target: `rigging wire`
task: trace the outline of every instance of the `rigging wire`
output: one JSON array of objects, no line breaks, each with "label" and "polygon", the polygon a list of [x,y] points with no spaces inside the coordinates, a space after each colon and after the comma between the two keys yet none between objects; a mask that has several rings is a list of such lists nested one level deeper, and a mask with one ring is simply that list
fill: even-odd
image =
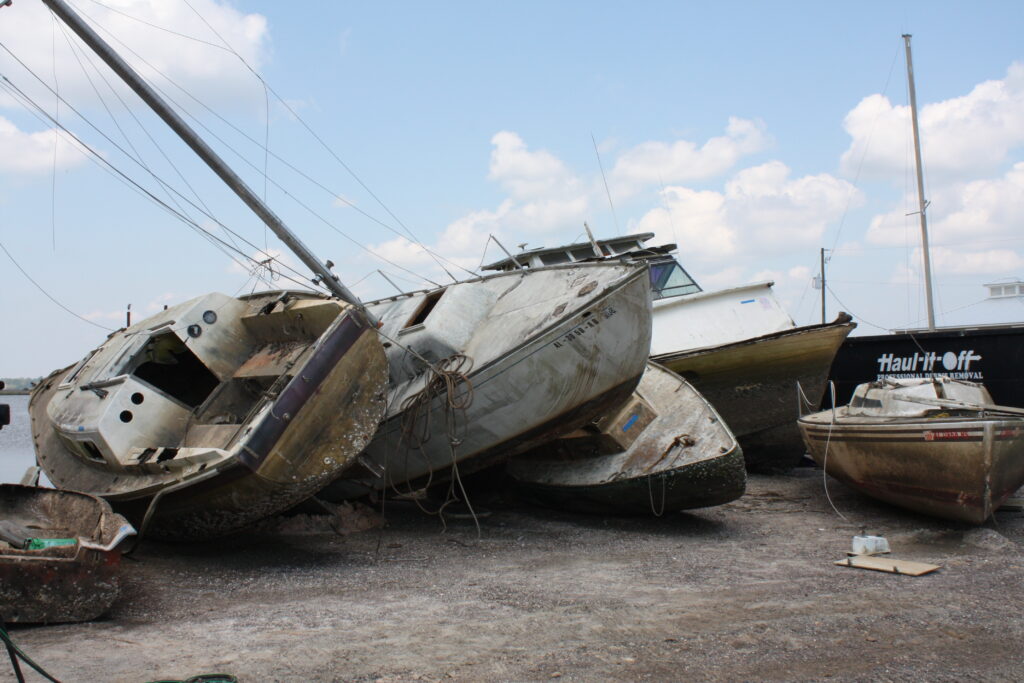
[{"label": "rigging wire", "polygon": [[[271,93],[278,101],[335,160],[405,231],[413,243],[430,256],[453,281],[458,281],[441,262],[442,261],[477,278],[478,274],[440,255],[426,247],[415,235],[390,209],[305,121],[274,88],[269,85],[263,78],[199,12],[186,0],[188,6],[224,44],[223,46],[172,31],[169,32],[230,52],[260,81],[265,91]],[[269,149],[269,145],[260,143],[194,96],[120,40],[93,17],[84,11],[84,15],[112,39],[180,91],[248,141],[304,179],[374,223],[401,237],[406,237],[393,227],[373,216],[338,193],[334,192]],[[259,169],[204,125],[205,130],[231,149],[242,160],[259,172]],[[343,233],[335,226],[330,226],[337,232],[370,253],[391,265],[396,265],[376,254]],[[167,95],[163,90],[159,91],[194,120],[198,122],[197,118]],[[93,4],[112,9],[97,0],[90,0]],[[128,18],[136,19],[122,12],[117,12]],[[135,19],[144,24],[151,25],[142,20]],[[280,190],[280,184],[274,183]]]},{"label": "rigging wire", "polygon": [[615,224],[616,228],[616,235],[622,235],[621,229],[613,203],[603,165],[594,134],[591,133],[592,142],[599,166],[607,196]]},{"label": "rigging wire", "polygon": [[[388,264],[421,279],[425,279],[421,275],[390,260],[371,249],[350,236],[313,209],[307,204],[301,201],[275,180],[269,178],[270,182],[286,196],[345,239],[360,249]],[[187,116],[198,126],[236,155],[240,161],[259,173],[260,169],[214,131],[207,126],[190,112],[171,97],[163,90],[151,82],[152,87]],[[104,31],[109,37],[138,58],[142,62],[165,78],[173,85],[210,112],[227,125],[259,147],[259,143],[243,132],[204,104],[146,60],[98,23],[97,27]],[[349,203],[351,207],[371,220],[398,234],[393,228],[375,218],[361,209]],[[271,151],[270,154],[301,175],[329,192],[326,188],[293,167]],[[79,112],[75,110],[78,115],[101,134],[109,140],[109,136],[106,135],[92,124]],[[207,214],[209,218],[220,225],[216,218]],[[24,63],[18,60],[26,70],[31,71]],[[254,250],[259,248],[245,240]],[[0,44],[8,53],[13,55],[1,42]],[[348,201],[331,193],[334,196],[343,201]],[[33,72],[32,76],[38,77]],[[69,106],[66,100],[62,100]]]},{"label": "rigging wire", "polygon": [[[227,49],[260,81],[266,91],[269,90],[288,111],[310,134],[350,175],[385,211],[394,221],[404,229],[414,244],[429,255],[434,261],[454,282],[458,281],[441,262],[440,258],[425,246],[408,227],[391,210],[333,150],[326,143],[298,114],[265,80],[203,16],[195,8],[188,0],[183,1],[224,44]],[[344,198],[336,197],[349,204]]]},{"label": "rigging wire", "polygon": [[[51,190],[51,234],[52,250],[56,253],[56,194],[58,151],[58,137],[55,130],[54,135],[54,145],[52,161]],[[55,116],[59,121],[60,109],[59,83],[57,73],[56,46],[56,31],[59,24],[55,16],[51,15],[51,50],[52,68],[55,93],[59,93],[55,96]]]},{"label": "rigging wire", "polygon": [[[83,55],[80,49],[72,40],[66,29],[60,26],[69,47],[83,73],[114,125],[134,154],[134,159],[162,188],[170,201],[185,215],[194,220],[174,195],[172,188],[145,163],[141,154],[120,124],[83,64],[88,63],[125,110],[131,117],[179,178],[192,193],[203,208],[203,213],[215,220],[211,211],[200,196],[130,108],[103,73],[89,57],[87,53]],[[229,252],[216,243],[210,243],[244,269],[245,265],[239,261]],[[238,248],[229,231],[224,231],[228,238]]]},{"label": "rigging wire", "polygon": [[[857,188],[866,158],[867,153],[870,147],[878,122],[881,117],[881,111],[877,111],[873,121],[863,148],[854,176],[852,186]],[[853,197],[852,192],[848,197],[832,246],[828,253],[834,254],[849,212]],[[887,92],[889,87],[894,70],[899,57],[899,50],[897,50],[890,65],[889,71],[884,85],[882,91],[883,94]]]},{"label": "rigging wire", "polygon": [[[122,171],[57,121],[15,85],[6,75],[0,74],[0,82],[30,111],[35,111],[36,115],[52,123],[63,133],[79,145],[89,159],[133,189],[152,201],[193,229],[220,243],[230,249],[234,249],[244,258],[259,264],[256,259],[227,243],[169,205]],[[304,279],[299,281],[285,275],[285,278],[308,289],[309,285]],[[278,261],[280,265],[296,273],[303,278],[302,274],[282,262]],[[108,140],[133,161],[115,141],[111,140],[100,131]],[[241,240],[258,251],[257,247],[235,233]],[[7,49],[1,42],[0,47]],[[86,122],[92,125],[88,120],[83,118]]]},{"label": "rigging wire", "polygon": [[[76,142],[91,155],[94,160],[100,162],[100,166],[111,169],[126,182],[140,190],[147,196],[191,227],[200,231],[223,245],[240,253],[244,258],[255,261],[252,257],[214,235],[197,223],[180,213],[158,198],[115,166],[55,119],[17,86],[6,76],[0,73],[0,78],[27,110],[37,112],[37,115],[53,124],[68,137]],[[142,166],[139,161],[130,155],[122,146],[101,130],[66,100],[61,98],[65,105],[130,160]],[[171,187],[172,191],[225,230],[229,231],[258,253],[259,248],[239,234],[233,231],[214,217],[204,212],[192,201]],[[46,88],[51,90],[47,84],[15,55],[7,47],[4,43],[0,42],[0,47],[13,58]],[[306,276],[282,261],[278,260],[279,266],[290,271],[303,280],[302,286],[309,286],[304,283]],[[290,278],[294,282],[299,282]]]},{"label": "rigging wire", "polygon": [[75,312],[61,302],[52,295],[35,280],[28,273],[18,262],[2,242],[0,242],[0,248],[14,265],[30,283],[36,287],[40,292],[61,309],[82,321],[109,332],[113,332],[115,330],[95,322]]}]

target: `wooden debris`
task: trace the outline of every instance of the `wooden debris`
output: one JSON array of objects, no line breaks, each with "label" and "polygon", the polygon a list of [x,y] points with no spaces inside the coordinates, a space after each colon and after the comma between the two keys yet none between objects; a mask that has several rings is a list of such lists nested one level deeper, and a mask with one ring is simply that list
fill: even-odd
[{"label": "wooden debris", "polygon": [[938,570],[940,566],[926,563],[867,555],[848,556],[845,560],[838,560],[834,564],[841,566],[866,569],[913,576],[918,576]]}]

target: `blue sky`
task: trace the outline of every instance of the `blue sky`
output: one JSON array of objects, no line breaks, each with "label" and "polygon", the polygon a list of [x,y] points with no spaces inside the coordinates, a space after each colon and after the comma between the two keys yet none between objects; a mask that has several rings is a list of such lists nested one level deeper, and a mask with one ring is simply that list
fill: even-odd
[{"label": "blue sky", "polygon": [[[73,0],[76,6],[128,47],[118,47],[133,64],[143,59],[197,98],[192,101],[160,77],[153,78],[228,144],[209,139],[261,195],[265,163],[269,204],[364,298],[391,293],[378,267],[410,289],[447,278],[423,251],[359,212],[401,231],[391,212],[427,246],[468,270],[500,256],[488,235],[513,245],[548,246],[580,237],[585,220],[600,237],[646,229],[680,245],[680,261],[708,289],[770,278],[799,324],[818,320],[818,292],[810,288],[821,247],[836,250],[829,264],[829,316],[845,307],[861,321],[860,333],[922,323],[923,315],[914,195],[901,33],[913,33],[940,323],[984,297],[983,282],[1024,276],[1020,225],[1024,214],[1024,49],[1019,37],[1024,7],[1017,2],[715,3],[290,3],[245,1]],[[88,323],[56,306],[0,252],[1,376],[37,375],[76,361],[123,321],[128,302],[139,316],[208,291],[240,292],[264,285],[188,228],[98,168],[69,143],[60,143],[54,160],[52,124],[33,118],[8,92],[0,92],[0,242],[46,292]],[[155,182],[116,149],[130,139],[153,172],[189,196],[182,175],[217,219],[250,242],[241,251],[281,250],[258,223],[152,116],[122,91],[125,108],[68,42],[38,0],[18,0],[0,12],[0,42],[66,98],[57,118],[106,159],[149,188]],[[52,114],[55,97],[1,49],[0,72]],[[314,187],[202,109],[198,100],[337,195]],[[264,89],[237,57],[219,47],[224,38],[288,104],[266,101]],[[593,142],[597,142],[615,209],[609,207]],[[103,138],[67,109],[70,103],[111,137]],[[304,129],[303,121],[327,144],[330,154]],[[380,261],[337,231],[389,260]],[[219,228],[189,209],[208,230]]]}]

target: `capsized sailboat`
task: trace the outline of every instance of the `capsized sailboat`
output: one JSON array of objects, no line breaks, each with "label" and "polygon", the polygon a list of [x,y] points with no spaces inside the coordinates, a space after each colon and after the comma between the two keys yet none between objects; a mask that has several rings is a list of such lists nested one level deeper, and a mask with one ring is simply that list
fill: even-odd
[{"label": "capsized sailboat", "polygon": [[737,440],[709,402],[686,381],[660,365],[649,361],[639,386],[624,404],[579,430],[509,460],[505,470],[527,495],[553,506],[595,513],[659,514],[723,504],[740,497],[745,490],[746,474],[742,452]]},{"label": "capsized sailboat", "polygon": [[527,251],[483,267],[487,270],[508,270],[518,263],[531,267],[606,259],[644,262],[650,265],[654,318],[650,358],[684,377],[711,402],[739,440],[749,469],[785,469],[798,463],[804,452],[795,421],[799,415],[798,388],[807,403],[817,406],[824,392],[827,374],[837,349],[856,325],[843,313],[832,323],[797,326],[773,294],[771,281],[705,292],[674,258],[675,244],[646,247],[654,233],[641,234]]},{"label": "capsized sailboat", "polygon": [[383,393],[388,366],[372,320],[358,301],[330,270],[329,264],[318,259],[160,96],[62,0],[42,0],[66,24],[237,194],[313,273],[334,298],[307,292],[273,292],[236,299],[213,293],[169,309],[115,334],[74,368],[55,372],[36,389],[30,402],[37,461],[56,486],[102,495],[142,518],[141,529],[169,537],[202,537],[224,534],[293,505],[313,493],[350,464],[370,439],[384,410]]},{"label": "capsized sailboat", "polygon": [[573,430],[623,401],[633,390],[643,373],[651,336],[651,303],[647,268],[644,264],[594,263],[514,271],[462,282],[431,291],[410,293],[367,304],[367,310],[381,321],[390,367],[387,416],[359,461],[319,495],[328,500],[354,498],[378,491],[401,494],[450,479],[459,467],[464,475]]},{"label": "capsized sailboat", "polygon": [[925,514],[977,524],[986,521],[1000,504],[1024,483],[1024,410],[995,405],[981,384],[941,377],[933,378],[889,379],[859,385],[848,405],[801,417],[798,422],[808,449],[815,461],[830,475],[875,498]]},{"label": "capsized sailboat", "polygon": [[388,364],[376,333],[349,305],[307,292],[273,292],[238,298],[212,293],[178,305],[111,335],[106,342],[75,366],[53,373],[35,388],[29,405],[38,463],[56,487],[102,495],[139,522],[150,512],[146,532],[173,538],[209,537],[228,533],[294,505],[316,492],[354,461],[374,433],[383,411]]}]

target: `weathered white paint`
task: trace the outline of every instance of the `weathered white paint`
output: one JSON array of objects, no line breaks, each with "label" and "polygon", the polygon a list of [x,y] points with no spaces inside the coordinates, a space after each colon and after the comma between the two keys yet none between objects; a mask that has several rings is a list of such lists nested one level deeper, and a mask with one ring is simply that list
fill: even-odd
[{"label": "weathered white paint", "polygon": [[[651,315],[650,292],[646,266],[634,264],[588,263],[503,273],[447,286],[427,320],[411,328],[406,326],[426,299],[439,291],[417,293],[368,304],[371,313],[382,321],[382,334],[394,343],[387,351],[391,367],[388,417],[360,460],[367,470],[345,475],[324,493],[330,500],[356,496],[436,473],[438,478],[450,476],[452,464],[486,453],[496,458],[533,446],[533,442],[508,446],[510,440],[543,425],[559,418],[641,376],[650,345]],[[464,413],[455,413],[457,444],[450,443],[444,396],[433,399],[430,409],[431,438],[419,449],[412,448],[402,439],[401,426],[404,402],[422,391],[429,375],[422,361],[405,347],[434,362],[458,352],[471,357],[473,367],[468,376],[473,401]],[[468,389],[460,383],[455,397],[458,401]]]},{"label": "weathered white paint", "polygon": [[723,345],[794,328],[795,324],[772,292],[772,282],[762,282],[727,289],[659,299],[654,302],[653,310],[654,317],[651,356]]}]

